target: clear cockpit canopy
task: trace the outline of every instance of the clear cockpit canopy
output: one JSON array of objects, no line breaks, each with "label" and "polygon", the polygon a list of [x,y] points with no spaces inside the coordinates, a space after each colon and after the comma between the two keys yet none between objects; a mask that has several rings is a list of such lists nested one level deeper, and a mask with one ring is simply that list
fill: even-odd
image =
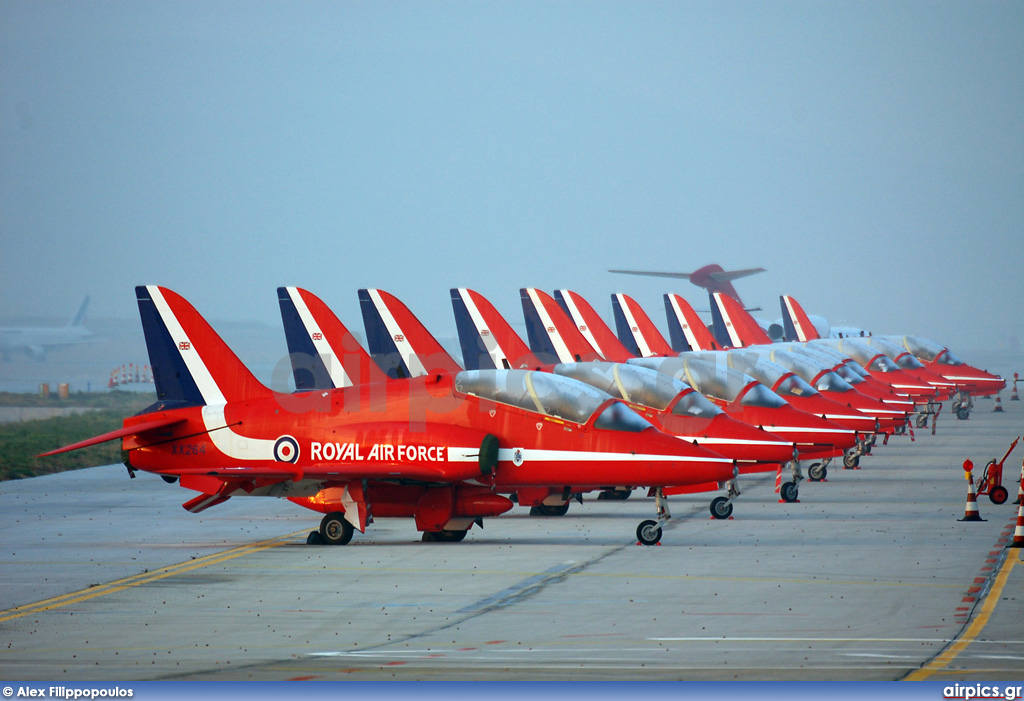
[{"label": "clear cockpit canopy", "polygon": [[780,406],[785,404],[784,400],[752,377],[738,370],[729,367],[725,360],[714,362],[698,357],[684,355],[679,357],[665,358],[644,358],[630,359],[627,363],[650,368],[685,382],[702,394],[729,403],[741,398],[741,403],[756,406]]},{"label": "clear cockpit canopy", "polygon": [[877,337],[871,336],[863,339],[867,344],[883,353],[895,362],[900,369],[909,370],[923,369],[924,365],[913,354],[889,338]]},{"label": "clear cockpit canopy", "polygon": [[964,364],[961,360],[946,347],[933,341],[913,336],[895,336],[886,338],[894,341],[915,356],[925,362],[932,362],[937,360],[938,363],[955,366]]},{"label": "clear cockpit canopy", "polygon": [[692,389],[689,385],[676,378],[665,375],[651,369],[622,363],[602,362],[589,362],[587,363],[565,363],[555,366],[553,370],[557,375],[573,378],[623,400],[662,411],[681,393]]},{"label": "clear cockpit canopy", "polygon": [[[523,370],[492,370],[459,371],[455,379],[455,389],[461,393],[473,395],[533,412],[581,424],[587,423],[597,410],[613,396],[596,388],[573,379],[549,373]],[[623,404],[617,402],[606,407],[595,422],[596,428],[637,432],[652,427],[647,421]]]}]

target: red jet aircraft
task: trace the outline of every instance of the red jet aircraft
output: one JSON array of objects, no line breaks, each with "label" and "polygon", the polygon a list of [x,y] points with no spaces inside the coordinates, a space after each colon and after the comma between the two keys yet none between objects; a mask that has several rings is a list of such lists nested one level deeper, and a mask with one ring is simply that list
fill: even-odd
[{"label": "red jet aircraft", "polygon": [[242,495],[282,497],[327,515],[306,541],[345,544],[376,517],[411,517],[426,540],[462,541],[472,524],[507,511],[513,503],[497,492],[526,487],[584,486],[631,483],[656,488],[660,518],[642,522],[636,532],[645,545],[658,542],[667,516],[661,487],[732,479],[734,465],[722,457],[660,433],[627,406],[583,384],[544,373],[509,371],[442,373],[400,382],[366,383],[340,389],[280,395],[261,385],[187,300],[160,286],[145,286],[136,291],[159,401],[138,415],[125,419],[124,428],[47,453],[52,454],[121,438],[129,474],[143,469],[201,494],[182,505],[193,513]]}]

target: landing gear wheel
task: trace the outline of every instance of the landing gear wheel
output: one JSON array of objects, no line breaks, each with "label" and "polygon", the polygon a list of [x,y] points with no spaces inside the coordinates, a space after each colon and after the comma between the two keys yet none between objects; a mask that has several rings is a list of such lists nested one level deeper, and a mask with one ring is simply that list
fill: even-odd
[{"label": "landing gear wheel", "polygon": [[843,463],[845,468],[851,469],[856,468],[859,464],[859,455],[855,455],[850,453],[846,453],[843,457]]},{"label": "landing gear wheel", "polygon": [[311,531],[308,535],[306,541],[306,545],[320,545],[324,544],[324,542],[319,532],[320,531]]},{"label": "landing gear wheel", "polygon": [[436,542],[461,542],[467,536],[467,530],[443,530],[433,533],[435,543]]},{"label": "landing gear wheel", "polygon": [[990,500],[996,505],[1000,505],[1006,502],[1008,498],[1008,492],[1006,488],[1002,486],[996,486],[991,489],[989,495]]},{"label": "landing gear wheel", "polygon": [[821,463],[815,462],[810,465],[808,469],[808,476],[810,480],[816,482],[823,481],[827,475],[827,467]]},{"label": "landing gear wheel", "polygon": [[598,495],[598,500],[602,500],[623,501],[629,498],[632,492],[632,489],[607,489],[601,491]]},{"label": "landing gear wheel", "polygon": [[710,514],[716,519],[727,519],[733,514],[733,505],[727,497],[719,496],[712,500],[710,504]]},{"label": "landing gear wheel", "polygon": [[324,543],[332,545],[344,545],[350,542],[355,528],[346,520],[343,513],[339,512],[333,512],[326,515],[321,522],[319,533]]},{"label": "landing gear wheel", "polygon": [[956,415],[959,420],[967,420],[969,417],[970,410],[966,408],[961,408],[957,410]]},{"label": "landing gear wheel", "polygon": [[781,485],[780,492],[780,496],[783,501],[789,503],[796,502],[798,498],[798,486],[793,482],[786,482]]},{"label": "landing gear wheel", "polygon": [[660,542],[662,535],[662,528],[658,525],[657,521],[651,520],[644,520],[638,526],[636,532],[638,541],[644,545],[649,546],[655,545]]},{"label": "landing gear wheel", "polygon": [[927,415],[922,414],[917,416],[915,422],[917,428],[925,428],[927,425],[928,419]]},{"label": "landing gear wheel", "polygon": [[569,501],[561,505],[553,505],[541,504],[531,508],[530,515],[538,516],[563,516],[569,511]]}]

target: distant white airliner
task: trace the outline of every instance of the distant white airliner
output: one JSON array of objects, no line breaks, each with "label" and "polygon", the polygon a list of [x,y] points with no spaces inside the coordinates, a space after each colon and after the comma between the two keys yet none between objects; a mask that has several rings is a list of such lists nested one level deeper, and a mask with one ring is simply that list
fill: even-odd
[{"label": "distant white airliner", "polygon": [[93,334],[84,328],[83,324],[90,297],[86,296],[77,312],[67,325],[60,327],[0,327],[0,352],[4,361],[9,360],[12,353],[23,352],[40,361],[44,360],[48,349],[77,344],[90,340]]}]

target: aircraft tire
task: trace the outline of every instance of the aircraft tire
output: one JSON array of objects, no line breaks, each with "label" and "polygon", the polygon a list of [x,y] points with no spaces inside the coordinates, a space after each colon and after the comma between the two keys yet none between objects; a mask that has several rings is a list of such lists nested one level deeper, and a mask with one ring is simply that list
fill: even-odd
[{"label": "aircraft tire", "polygon": [[325,544],[319,532],[315,530],[309,533],[306,540],[306,545],[320,545]]},{"label": "aircraft tire", "polygon": [[564,504],[556,506],[541,504],[531,508],[530,515],[537,516],[563,516],[569,511],[569,502],[564,503]]},{"label": "aircraft tire", "polygon": [[827,468],[821,462],[815,462],[810,465],[808,469],[808,477],[811,481],[818,482],[823,481],[827,475]]},{"label": "aircraft tire", "polygon": [[968,420],[969,416],[970,410],[966,408],[961,408],[957,410],[956,415],[959,420]]},{"label": "aircraft tire", "polygon": [[662,535],[662,528],[658,525],[657,521],[651,520],[644,520],[638,526],[636,530],[636,534],[638,541],[644,545],[649,546],[655,545],[660,542]]},{"label": "aircraft tire", "polygon": [[321,522],[319,532],[323,542],[330,545],[344,545],[350,542],[355,528],[345,519],[343,512],[333,512],[326,515]]},{"label": "aircraft tire", "polygon": [[606,489],[598,493],[597,500],[623,501],[628,499],[632,493],[632,489]]},{"label": "aircraft tire", "polygon": [[1008,490],[1004,487],[1000,485],[992,488],[989,494],[990,499],[993,504],[1000,505],[1006,502],[1008,498]]},{"label": "aircraft tire", "polygon": [[720,496],[713,499],[710,503],[710,512],[713,518],[718,519],[727,519],[733,514],[733,505],[727,497]]},{"label": "aircraft tire", "polygon": [[846,453],[843,457],[843,463],[845,468],[851,469],[856,468],[859,464],[859,456]]},{"label": "aircraft tire", "polygon": [[443,530],[433,533],[435,542],[460,542],[465,539],[468,531],[466,530]]},{"label": "aircraft tire", "polygon": [[782,484],[780,490],[780,496],[783,501],[789,503],[796,502],[798,498],[798,488],[796,483],[790,481]]},{"label": "aircraft tire", "polygon": [[927,425],[928,419],[927,415],[921,414],[916,417],[915,423],[917,428],[925,428]]}]

